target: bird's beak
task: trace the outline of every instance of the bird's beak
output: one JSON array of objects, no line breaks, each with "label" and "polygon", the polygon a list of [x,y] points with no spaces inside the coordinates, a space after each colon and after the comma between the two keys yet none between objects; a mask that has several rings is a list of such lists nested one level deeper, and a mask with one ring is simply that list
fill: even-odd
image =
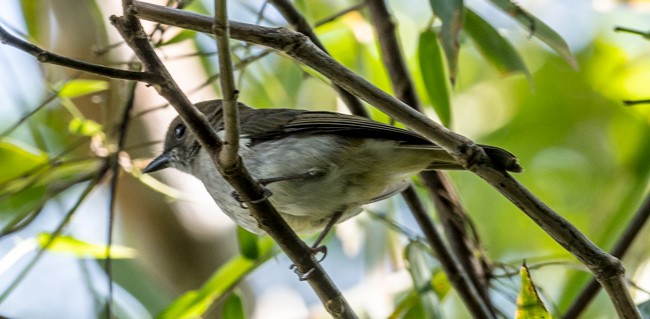
[{"label": "bird's beak", "polygon": [[154,159],[146,166],[142,172],[145,173],[149,173],[161,170],[169,167],[169,157],[165,152]]}]

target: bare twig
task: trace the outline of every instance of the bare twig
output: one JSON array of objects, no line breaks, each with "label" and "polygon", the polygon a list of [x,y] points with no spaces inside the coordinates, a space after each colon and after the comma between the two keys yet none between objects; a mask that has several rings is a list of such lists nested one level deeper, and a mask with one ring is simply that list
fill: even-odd
[{"label": "bare twig", "polygon": [[228,170],[235,165],[238,159],[239,141],[239,120],[237,103],[238,95],[238,91],[235,86],[229,41],[230,39],[230,30],[227,15],[227,0],[215,0],[215,16],[213,28],[216,38],[218,52],[220,75],[220,81],[223,99],[222,103],[224,123],[224,144],[219,156],[220,165],[226,170]]},{"label": "bare twig", "polygon": [[143,72],[138,72],[112,68],[104,66],[81,61],[62,56],[46,51],[35,45],[18,38],[12,35],[0,25],[0,42],[25,52],[37,58],[40,63],[48,63],[67,67],[82,71],[113,78],[139,81],[153,84],[157,83],[161,79],[154,74]]},{"label": "bare twig", "polygon": [[[627,227],[611,251],[611,255],[619,258],[623,258],[630,248],[633,241],[639,234],[645,224],[650,217],[650,194],[648,194],[638,210],[630,221]],[[601,287],[596,279],[592,279],[583,289],[567,312],[564,314],[563,318],[567,319],[576,318],[583,312],[597,294]]]},{"label": "bare twig", "polygon": [[[604,252],[583,235],[578,229],[537,198],[508,174],[491,167],[489,159],[482,149],[472,141],[443,127],[387,93],[380,90],[364,79],[346,68],[320,50],[302,35],[282,28],[269,28],[241,23],[231,22],[231,36],[237,39],[269,47],[285,53],[319,72],[337,84],[393,117],[447,150],[457,161],[489,183],[522,210],[557,242],[584,264],[595,274],[598,280],[606,289],[620,317],[625,318],[642,318],[630,296],[624,274],[625,270],[620,260]],[[205,32],[211,32],[212,19],[200,15],[141,2],[137,2],[137,14],[140,18]]]},{"label": "bare twig", "polygon": [[[317,261],[307,245],[297,236],[268,201],[265,190],[258,182],[253,179],[241,162],[241,158],[237,157],[235,164],[226,170],[220,166],[217,158],[222,144],[205,116],[196,109],[182,92],[156,54],[148,40],[139,21],[134,14],[140,14],[141,7],[135,6],[133,0],[123,0],[124,17],[111,16],[111,21],[145,66],[145,70],[159,74],[164,80],[155,87],[161,96],[168,100],[194,134],[201,145],[211,156],[215,167],[247,204],[252,216],[257,220],[260,227],[273,238],[292,261],[298,270],[303,273],[310,273],[307,280],[319,297],[326,309],[334,318],[357,318],[347,302]],[[213,18],[208,18],[208,32],[213,32]]]}]

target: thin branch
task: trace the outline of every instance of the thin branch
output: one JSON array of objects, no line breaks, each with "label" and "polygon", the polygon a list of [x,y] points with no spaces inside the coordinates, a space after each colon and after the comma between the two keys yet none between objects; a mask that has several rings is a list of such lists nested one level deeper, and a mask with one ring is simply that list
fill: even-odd
[{"label": "thin branch", "polygon": [[[452,267],[462,268],[467,275],[463,277],[449,277],[460,280],[469,279],[468,283],[463,284],[451,281],[452,285],[456,288],[475,317],[493,317],[492,312],[482,313],[483,309],[492,309],[487,286],[485,263],[477,258],[475,252],[479,244],[472,245],[472,241],[468,238],[465,225],[471,223],[445,173],[441,172],[423,172],[419,175],[424,182],[435,205],[452,250],[443,254],[439,252],[438,256],[455,255],[454,263],[449,263]],[[395,25],[384,0],[366,0],[367,6],[371,22],[376,31],[383,63],[388,72],[395,96],[417,110],[421,110],[420,104],[410,73],[402,54],[395,29]],[[461,291],[465,286],[476,290],[476,292]],[[481,300],[469,300],[470,298],[479,296]],[[439,248],[449,249],[446,245]],[[428,226],[435,230],[433,226]]]},{"label": "thin branch", "polygon": [[25,52],[37,58],[40,63],[45,63],[63,66],[74,69],[112,78],[117,78],[121,79],[132,80],[154,84],[162,79],[153,74],[144,72],[138,72],[113,68],[81,61],[52,53],[42,49],[35,45],[14,36],[8,32],[0,25],[0,42]]},{"label": "thin branch", "polygon": [[[220,140],[205,116],[196,109],[182,92],[156,54],[148,40],[139,21],[134,14],[141,14],[140,2],[136,8],[133,0],[123,0],[124,17],[111,16],[111,21],[145,66],[145,70],[159,74],[165,80],[155,87],[161,96],[168,100],[197,138],[204,150],[210,154],[215,167],[246,203],[253,217],[257,220],[260,227],[273,238],[292,261],[298,271],[311,274],[306,279],[320,298],[325,308],[334,318],[357,318],[347,302],[317,261],[309,248],[293,231],[268,201],[266,191],[258,182],[253,179],[241,162],[241,158],[237,157],[237,162],[226,170],[221,167],[217,158],[222,145]],[[213,18],[207,18],[207,31],[212,33]]]},{"label": "thin branch", "polygon": [[[268,2],[272,4],[283,16],[287,21],[290,24],[299,32],[305,35],[320,49],[327,54],[329,54],[322,43],[316,35],[303,15],[294,7],[292,3],[287,0],[269,0]],[[348,107],[352,113],[361,116],[368,117],[369,115],[359,99],[344,89],[337,85],[333,85],[335,90]]]},{"label": "thin branch", "polygon": [[[490,161],[482,148],[467,138],[443,127],[387,93],[382,91],[358,75],[349,70],[320,50],[303,35],[281,28],[270,28],[235,22],[231,22],[231,34],[233,38],[269,47],[285,53],[321,73],[332,81],[376,107],[447,150],[458,162],[490,184],[523,211],[555,240],[591,270],[606,289],[620,317],[627,318],[641,318],[628,290],[624,268],[620,260],[607,254],[588,239],[574,226],[541,201],[522,185],[505,172],[490,167]],[[137,15],[145,19],[191,29],[202,32],[211,32],[212,19],[200,15],[141,2],[137,2]]]},{"label": "thin branch", "polygon": [[230,30],[227,15],[227,0],[215,0],[215,15],[213,31],[216,36],[216,40],[218,52],[220,75],[220,81],[223,99],[222,106],[223,110],[224,130],[224,144],[219,156],[220,165],[226,170],[228,170],[235,165],[238,159],[239,141],[239,119],[237,102],[238,96],[238,91],[235,86],[229,41],[230,39]]},{"label": "thin branch", "polygon": [[459,264],[458,260],[451,252],[434,226],[425,209],[418,197],[413,187],[408,187],[402,194],[431,247],[436,255],[449,280],[460,295],[470,311],[475,318],[495,318],[490,309],[485,303],[465,271]]},{"label": "thin branch", "polygon": [[112,304],[113,300],[113,274],[111,249],[113,241],[113,237],[115,218],[115,211],[117,187],[119,179],[119,157],[124,148],[127,132],[131,118],[131,112],[134,105],[136,82],[131,82],[128,89],[128,98],[125,103],[121,119],[116,129],[118,133],[117,140],[117,147],[114,153],[110,157],[110,169],[113,173],[110,182],[108,216],[108,226],[106,244],[106,259],[104,267],[107,274],[108,284],[108,293],[105,308],[106,318],[113,318]]},{"label": "thin branch", "polygon": [[353,5],[332,15],[321,20],[315,22],[313,26],[318,27],[324,25],[333,21],[351,12],[359,10],[365,6],[367,1],[363,0],[363,1],[355,5]]},{"label": "thin branch", "polygon": [[[643,227],[650,217],[650,194],[648,194],[638,210],[628,224],[622,235],[618,240],[614,247],[611,251],[611,255],[618,258],[623,258],[628,251],[635,238],[637,238]],[[601,286],[596,279],[592,279],[581,292],[567,312],[562,317],[566,319],[577,318],[587,307],[600,290]]]}]

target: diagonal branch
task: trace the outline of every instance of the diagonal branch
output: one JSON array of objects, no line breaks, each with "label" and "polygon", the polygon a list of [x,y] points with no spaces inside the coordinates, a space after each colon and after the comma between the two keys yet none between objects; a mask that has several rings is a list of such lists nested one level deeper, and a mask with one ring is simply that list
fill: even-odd
[{"label": "diagonal branch", "polygon": [[[237,39],[265,46],[283,52],[319,72],[337,84],[441,146],[468,169],[486,181],[522,210],[557,242],[589,268],[607,291],[620,317],[625,318],[642,318],[629,293],[624,274],[625,270],[620,260],[608,254],[594,244],[575,227],[536,197],[527,189],[508,174],[491,167],[489,159],[481,148],[468,138],[448,130],[372,84],[343,66],[320,50],[303,35],[283,28],[270,28],[242,23],[231,22],[231,36]],[[203,32],[211,32],[212,19],[208,17],[169,8],[138,2],[136,15],[141,18]]]},{"label": "diagonal branch", "polygon": [[[648,194],[638,210],[630,221],[627,227],[611,251],[612,255],[618,258],[623,258],[630,248],[633,241],[639,234],[641,230],[650,217],[650,194]],[[592,279],[584,288],[569,309],[564,315],[563,318],[569,319],[578,317],[586,308],[597,294],[601,287],[596,279]]]},{"label": "diagonal branch", "polygon": [[[433,236],[441,237],[426,214],[417,210],[412,211],[439,259],[446,257],[450,260],[440,261],[446,273],[460,275],[448,276],[450,281],[474,316],[488,318],[493,317],[485,276],[485,271],[474,253],[464,227],[467,218],[455,192],[444,172],[422,172],[420,176],[424,182],[435,205],[451,247],[447,247],[444,243],[436,244],[436,240]],[[389,75],[395,96],[417,110],[421,110],[420,103],[411,77],[402,54],[395,30],[395,25],[384,0],[368,0],[367,5],[370,18],[378,39],[382,61]],[[416,196],[407,196],[413,189],[409,189],[402,194],[407,201],[419,201]],[[418,207],[422,204],[411,203],[408,205]]]},{"label": "diagonal branch", "polygon": [[[308,247],[291,229],[269,202],[265,190],[258,182],[253,179],[242,163],[239,156],[233,166],[225,168],[219,165],[218,155],[221,150],[222,143],[205,116],[197,110],[179,88],[152,47],[136,15],[139,9],[135,7],[133,0],[123,0],[124,17],[111,16],[111,21],[118,30],[126,42],[133,50],[144,65],[146,70],[160,75],[164,79],[155,88],[178,112],[182,119],[194,134],[201,145],[211,156],[215,167],[247,204],[252,216],[258,221],[259,226],[271,236],[292,261],[301,273],[311,273],[306,279],[320,298],[327,311],[335,318],[353,318],[357,317],[341,293],[321,267]],[[209,19],[209,30],[212,31],[213,19]]]}]

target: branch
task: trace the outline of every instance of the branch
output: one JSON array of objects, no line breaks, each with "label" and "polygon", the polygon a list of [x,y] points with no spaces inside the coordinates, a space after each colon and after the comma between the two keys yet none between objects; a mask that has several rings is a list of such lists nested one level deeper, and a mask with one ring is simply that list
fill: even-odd
[{"label": "branch", "polygon": [[[238,157],[234,165],[225,169],[219,165],[218,157],[222,144],[220,140],[205,116],[197,110],[182,92],[156,54],[147,37],[136,15],[140,7],[136,8],[132,0],[123,0],[124,17],[111,16],[111,21],[118,30],[126,42],[133,50],[144,65],[146,70],[159,74],[164,80],[158,85],[154,86],[161,96],[168,100],[176,110],[195,136],[201,145],[211,156],[214,166],[247,204],[252,216],[258,221],[260,227],[274,239],[296,266],[297,270],[303,273],[310,273],[307,279],[309,283],[320,298],[327,311],[335,318],[357,318],[347,302],[317,261],[309,248],[292,230],[269,202],[265,190],[258,182],[253,179]],[[208,31],[212,31],[212,19],[208,19]]]},{"label": "branch", "polygon": [[[435,205],[450,243],[451,249],[442,243],[439,235],[432,222],[424,212],[412,211],[428,239],[438,258],[449,258],[449,260],[441,261],[444,271],[449,274],[462,274],[448,277],[452,285],[462,297],[461,299],[475,317],[489,318],[493,317],[485,276],[485,272],[481,267],[482,263],[477,259],[470,244],[463,226],[468,218],[444,172],[422,172],[420,176],[424,182]],[[384,0],[368,0],[367,5],[371,22],[375,29],[379,43],[381,56],[384,66],[388,71],[392,86],[396,97],[417,110],[421,109],[418,97],[409,72],[402,54],[395,30],[395,25]],[[408,195],[412,188],[402,193],[406,201],[419,201],[417,197]],[[409,203],[410,206],[422,206],[418,203]]]},{"label": "branch", "polygon": [[[236,39],[261,45],[283,52],[319,72],[337,84],[441,146],[451,154],[457,161],[489,183],[523,211],[555,240],[591,270],[599,281],[606,289],[620,317],[625,318],[642,318],[629,293],[624,275],[625,270],[620,260],[607,254],[589,240],[574,226],[537,198],[508,174],[490,167],[489,159],[481,148],[472,141],[443,127],[387,93],[380,90],[364,79],[346,68],[320,50],[303,35],[281,28],[270,28],[242,23],[231,22],[231,36]],[[191,29],[202,32],[211,32],[212,19],[200,15],[145,3],[137,2],[137,15],[144,19]]]},{"label": "branch", "polygon": [[142,72],[118,69],[90,63],[55,54],[42,49],[35,45],[14,36],[0,26],[0,42],[25,52],[35,57],[41,63],[45,63],[58,65],[95,74],[108,77],[128,80],[132,80],[154,84],[162,80],[155,74],[146,72]]},{"label": "branch", "polygon": [[[611,252],[612,255],[618,258],[623,258],[630,248],[633,241],[639,234],[645,224],[650,217],[650,194],[648,194],[638,210],[630,221],[627,227],[615,245]],[[597,294],[601,287],[596,279],[592,279],[585,287],[569,309],[564,315],[563,318],[567,319],[576,318],[583,312]]]},{"label": "branch", "polygon": [[216,36],[219,62],[219,67],[220,81],[223,98],[222,106],[223,110],[224,126],[224,130],[225,134],[223,147],[219,155],[219,161],[222,168],[228,170],[235,165],[238,159],[239,141],[239,121],[237,101],[238,95],[238,91],[235,87],[229,42],[230,38],[230,30],[227,15],[227,0],[215,0],[215,18],[213,28],[214,35],[221,34]]}]

